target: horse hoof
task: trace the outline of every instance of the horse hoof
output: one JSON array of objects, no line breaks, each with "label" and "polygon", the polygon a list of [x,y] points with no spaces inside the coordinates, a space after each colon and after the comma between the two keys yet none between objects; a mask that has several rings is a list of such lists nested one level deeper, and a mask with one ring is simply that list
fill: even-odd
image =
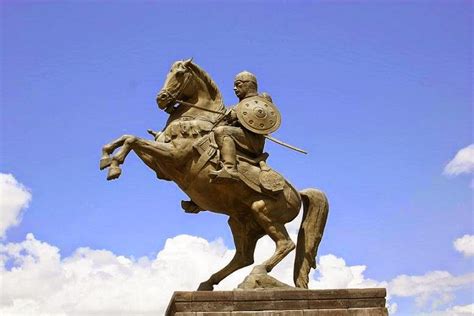
[{"label": "horse hoof", "polygon": [[100,170],[102,170],[110,166],[112,161],[113,160],[109,157],[104,157],[100,159]]},{"label": "horse hoof", "polygon": [[204,211],[205,210],[201,208],[192,201],[181,201],[181,206],[185,212],[186,213],[196,214],[202,211]]},{"label": "horse hoof", "polygon": [[199,286],[197,290],[198,291],[213,291],[213,285],[207,282],[202,282]]},{"label": "horse hoof", "polygon": [[110,167],[108,172],[107,179],[108,180],[113,180],[118,178],[121,174],[121,168],[119,167]]}]

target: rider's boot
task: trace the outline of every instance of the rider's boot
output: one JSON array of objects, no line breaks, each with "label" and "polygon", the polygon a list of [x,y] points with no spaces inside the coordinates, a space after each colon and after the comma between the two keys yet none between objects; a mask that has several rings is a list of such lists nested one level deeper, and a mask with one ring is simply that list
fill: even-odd
[{"label": "rider's boot", "polygon": [[236,167],[236,149],[235,144],[232,138],[227,136],[223,139],[222,143],[222,147],[220,148],[221,154],[222,164],[222,168],[219,170],[210,172],[210,176],[213,180],[211,181],[228,180],[238,180],[240,179],[238,171]]}]

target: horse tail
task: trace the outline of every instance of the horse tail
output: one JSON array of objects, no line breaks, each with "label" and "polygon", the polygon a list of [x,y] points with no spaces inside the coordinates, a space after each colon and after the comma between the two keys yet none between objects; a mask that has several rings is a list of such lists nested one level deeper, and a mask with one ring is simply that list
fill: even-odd
[{"label": "horse tail", "polygon": [[329,208],[328,200],[323,192],[310,188],[299,192],[302,198],[303,204],[303,217],[298,234],[294,270],[294,282],[297,288],[308,288],[309,274],[311,267],[316,269],[316,256],[318,247],[322,238],[327,219]]}]

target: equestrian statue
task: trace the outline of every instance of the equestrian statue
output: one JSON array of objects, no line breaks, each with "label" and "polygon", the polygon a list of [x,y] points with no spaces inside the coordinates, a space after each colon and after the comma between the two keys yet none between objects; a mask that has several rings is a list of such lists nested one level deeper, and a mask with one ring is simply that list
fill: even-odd
[{"label": "equestrian statue", "polygon": [[[107,180],[117,179],[121,174],[121,167],[131,150],[161,179],[174,182],[190,197],[190,201],[182,201],[181,205],[186,213],[208,211],[229,215],[228,221],[235,243],[236,253],[230,262],[199,285],[198,290],[210,290],[227,276],[239,269],[254,263],[254,252],[257,241],[267,234],[275,243],[276,247],[273,255],[253,270],[268,273],[289,253],[296,248],[293,278],[296,288],[308,288],[310,268],[316,268],[316,253],[322,237],[328,213],[328,202],[324,192],[311,188],[298,191],[280,174],[267,164],[268,154],[263,151],[266,138],[300,152],[304,151],[273,138],[270,134],[279,128],[281,121],[281,116],[270,95],[265,93],[259,94],[256,76],[246,70],[235,77],[234,91],[239,100],[237,105],[228,109],[224,105],[221,93],[209,74],[191,60],[193,59],[174,62],[156,99],[159,108],[169,114],[165,127],[160,131],[147,130],[154,138],[150,140],[130,135],[124,135],[102,147],[100,170],[108,168]],[[296,245],[291,239],[284,225],[294,219],[300,211],[303,204],[303,214]],[[265,282],[258,282],[262,288]],[[279,282],[275,280],[272,286]]]}]

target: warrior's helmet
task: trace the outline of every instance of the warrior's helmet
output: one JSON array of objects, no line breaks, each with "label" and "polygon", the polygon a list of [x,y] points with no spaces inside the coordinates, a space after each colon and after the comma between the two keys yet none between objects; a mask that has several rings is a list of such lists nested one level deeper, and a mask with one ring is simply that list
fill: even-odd
[{"label": "warrior's helmet", "polygon": [[255,85],[255,88],[257,88],[257,81],[256,77],[253,73],[246,71],[242,71],[236,75],[234,81],[251,82]]}]

